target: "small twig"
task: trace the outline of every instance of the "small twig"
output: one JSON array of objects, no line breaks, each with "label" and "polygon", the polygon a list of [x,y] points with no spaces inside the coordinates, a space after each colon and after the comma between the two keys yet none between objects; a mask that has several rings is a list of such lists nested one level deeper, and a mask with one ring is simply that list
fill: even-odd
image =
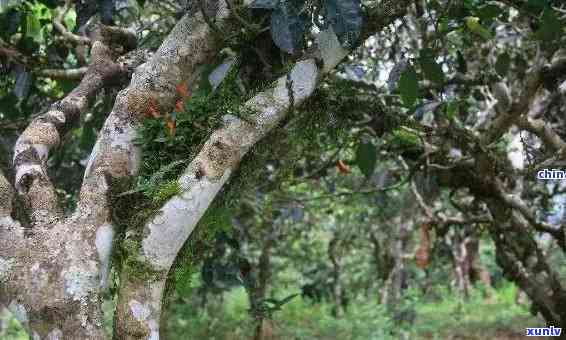
[{"label": "small twig", "polygon": [[200,10],[203,16],[203,18],[207,24],[214,32],[218,37],[222,37],[225,35],[224,34],[218,27],[210,18],[207,13],[205,0],[199,0],[199,2]]},{"label": "small twig", "polygon": [[238,13],[231,0],[226,0],[226,2],[227,6],[231,13],[237,21],[241,23],[244,27],[251,31],[257,31],[257,28],[241,17]]},{"label": "small twig", "polygon": [[55,18],[53,22],[54,27],[68,40],[77,44],[84,44],[88,45],[91,44],[91,40],[86,37],[77,35],[71,32],[66,28],[62,22],[64,17],[69,10],[70,9],[71,1],[67,0],[64,6]]},{"label": "small twig", "polygon": [[44,69],[40,70],[37,74],[42,77],[46,77],[56,79],[76,80],[80,80],[86,73],[89,67],[79,67],[81,68],[69,69]]}]

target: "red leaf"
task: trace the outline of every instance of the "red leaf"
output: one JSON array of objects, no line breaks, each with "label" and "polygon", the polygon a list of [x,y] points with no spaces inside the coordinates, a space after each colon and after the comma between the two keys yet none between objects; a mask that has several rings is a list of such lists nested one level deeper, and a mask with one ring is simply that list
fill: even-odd
[{"label": "red leaf", "polygon": [[342,160],[338,160],[337,165],[337,167],[340,173],[345,174],[349,174],[351,171],[350,167],[343,162]]},{"label": "red leaf", "polygon": [[184,104],[183,100],[178,100],[175,105],[175,111],[180,112],[186,111],[185,110]]},{"label": "red leaf", "polygon": [[431,240],[430,233],[431,225],[428,223],[423,223],[421,226],[421,242],[418,249],[415,254],[416,263],[419,268],[424,269],[429,265],[430,261],[430,256]]},{"label": "red leaf", "polygon": [[181,96],[182,97],[188,97],[189,95],[189,90],[187,84],[184,82],[179,84],[176,87],[177,94]]},{"label": "red leaf", "polygon": [[149,101],[148,107],[145,113],[146,117],[150,117],[157,118],[161,116],[161,115],[158,109],[157,102],[154,100],[156,99],[151,98]]},{"label": "red leaf", "polygon": [[176,121],[168,116],[166,119],[166,125],[170,136],[174,136],[176,132]]}]

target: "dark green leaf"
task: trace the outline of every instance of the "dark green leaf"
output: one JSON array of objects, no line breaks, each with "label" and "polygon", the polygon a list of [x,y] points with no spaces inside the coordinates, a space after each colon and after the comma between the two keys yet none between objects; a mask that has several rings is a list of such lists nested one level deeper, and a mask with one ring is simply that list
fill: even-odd
[{"label": "dark green leaf", "polygon": [[458,65],[457,67],[457,71],[464,74],[467,73],[467,63],[463,56],[463,54],[459,51],[457,51],[457,61]]},{"label": "dark green leaf", "polygon": [[42,37],[41,26],[39,19],[31,12],[26,15],[26,17],[25,36],[31,38],[34,42],[39,43],[43,41]]},{"label": "dark green leaf", "polygon": [[540,20],[540,27],[536,34],[537,39],[544,41],[551,41],[560,38],[562,33],[562,27],[561,23],[556,14],[554,10],[548,8],[544,10],[544,11],[542,16]]},{"label": "dark green leaf", "polygon": [[467,17],[465,21],[468,28],[471,32],[485,40],[489,40],[494,38],[494,34],[488,29],[481,24],[480,25],[480,21],[478,17]]},{"label": "dark green leaf", "polygon": [[255,0],[250,4],[249,8],[253,8],[270,9],[271,10],[276,8],[280,1],[278,0]]},{"label": "dark green leaf", "polygon": [[548,6],[548,1],[546,0],[528,0],[526,4],[523,5],[523,8],[528,11],[534,14],[539,15],[542,10]]},{"label": "dark green leaf", "polygon": [[387,82],[388,87],[390,91],[392,91],[397,87],[397,83],[399,82],[401,75],[406,69],[408,65],[408,64],[407,60],[403,59],[396,64],[395,65],[390,72]]},{"label": "dark green leaf", "polygon": [[498,56],[498,57],[495,64],[495,69],[497,73],[498,74],[504,78],[507,74],[509,70],[511,62],[511,58],[508,53],[503,53]]},{"label": "dark green leaf", "polygon": [[449,120],[453,120],[456,115],[458,111],[458,103],[455,101],[451,101],[447,103],[445,107],[446,111],[446,116]]},{"label": "dark green leaf", "polygon": [[57,7],[57,0],[40,0],[38,2],[44,5],[49,8],[53,9]]},{"label": "dark green leaf", "polygon": [[66,94],[73,90],[78,84],[79,82],[75,80],[70,80],[62,79],[57,81],[62,91]]},{"label": "dark green leaf", "polygon": [[400,92],[401,98],[404,104],[409,107],[413,106],[418,96],[418,82],[417,75],[413,67],[409,66],[401,75],[398,86]]},{"label": "dark green leaf", "polygon": [[364,175],[368,178],[372,175],[375,169],[377,161],[377,150],[375,145],[370,141],[362,141],[358,146],[356,153],[356,163],[359,168]]},{"label": "dark green leaf", "polygon": [[92,148],[95,143],[96,139],[96,135],[94,130],[91,124],[85,124],[84,128],[83,126],[82,132],[80,138],[80,142],[79,144],[82,149],[88,149]]},{"label": "dark green leaf", "polygon": [[361,31],[363,20],[360,0],[327,0],[325,3],[326,13],[326,17],[340,41],[345,46],[352,47],[353,45],[359,38]]},{"label": "dark green leaf", "polygon": [[476,14],[482,21],[484,21],[491,20],[496,18],[503,12],[502,10],[499,6],[491,4],[490,4],[482,6],[477,9]]},{"label": "dark green leaf", "polygon": [[444,82],[444,74],[440,65],[436,63],[434,53],[429,49],[423,49],[420,54],[420,59],[419,59],[421,67],[426,78],[436,83],[441,84]]},{"label": "dark green leaf", "polygon": [[295,54],[302,47],[307,20],[306,16],[300,13],[298,8],[289,2],[283,2],[272,12],[271,21],[271,33],[274,43],[282,50],[290,54]]}]

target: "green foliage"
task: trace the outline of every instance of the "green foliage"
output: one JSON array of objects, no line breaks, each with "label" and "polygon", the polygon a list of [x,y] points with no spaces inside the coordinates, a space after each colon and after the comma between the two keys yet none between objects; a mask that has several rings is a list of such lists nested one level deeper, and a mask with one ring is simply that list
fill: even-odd
[{"label": "green foliage", "polygon": [[397,148],[402,149],[410,149],[419,147],[422,144],[417,134],[411,132],[404,129],[394,129],[391,134],[392,138],[390,141],[390,145]]},{"label": "green foliage", "polygon": [[545,42],[549,42],[558,39],[563,36],[564,32],[562,23],[559,19],[555,11],[550,8],[546,8],[544,11],[540,20],[540,28],[535,34],[537,38]]},{"label": "green foliage", "polygon": [[138,259],[137,257],[140,252],[141,243],[137,234],[133,234],[125,238],[121,243],[120,256],[121,260],[120,267],[120,271],[124,271],[128,273],[130,277],[135,278],[141,282],[146,281],[150,281],[165,273],[153,269],[152,266],[143,261]]},{"label": "green foliage", "polygon": [[177,180],[170,180],[160,185],[159,189],[153,197],[153,202],[158,205],[162,204],[172,197],[180,193],[181,189]]},{"label": "green foliage", "polygon": [[[274,335],[284,339],[321,340],[332,339],[359,340],[398,339],[405,335],[412,339],[444,339],[456,337],[470,339],[492,339],[499,338],[505,334],[523,334],[525,326],[540,324],[540,320],[529,315],[527,307],[515,304],[517,291],[516,287],[507,283],[497,290],[484,291],[476,288],[467,302],[463,303],[459,296],[444,286],[433,286],[440,294],[437,300],[428,301],[417,291],[411,291],[404,302],[405,308],[412,309],[415,316],[414,322],[400,324],[385,310],[384,306],[371,299],[353,301],[342,318],[331,317],[331,305],[327,303],[313,304],[297,296],[284,306],[280,312],[274,315]],[[197,311],[192,304],[182,303],[173,305],[172,314],[176,316],[168,319],[168,336],[172,338],[241,339],[249,339],[253,333],[255,323],[246,317],[248,300],[244,289],[235,289],[225,294],[222,300],[213,297],[203,311]]]},{"label": "green foliage", "polygon": [[524,334],[524,326],[541,324],[541,320],[531,316],[527,306],[516,304],[517,287],[507,282],[500,289],[483,291],[479,289],[473,290],[470,299],[463,301],[456,295],[446,288],[442,289],[438,301],[427,303],[420,303],[416,304],[417,320],[411,333],[421,335],[425,337],[433,335],[441,339],[454,336],[463,337],[470,336],[470,339],[479,339],[498,338],[504,329],[511,334]]},{"label": "green foliage", "polygon": [[511,58],[509,54],[505,52],[498,56],[495,66],[495,70],[500,76],[505,77],[507,74],[510,68],[511,64]]},{"label": "green foliage", "polygon": [[202,261],[213,248],[217,236],[221,233],[230,233],[232,225],[231,219],[233,212],[225,198],[221,196],[213,202],[199,222],[192,234],[179,253],[174,266],[173,285],[177,294],[181,296],[188,297],[193,293],[196,286],[200,279],[200,270],[199,265]]},{"label": "green foliage", "polygon": [[[309,33],[312,26],[316,23],[319,29],[325,29],[330,25],[341,43],[345,46],[353,48],[361,33],[363,17],[360,0],[329,0],[324,2],[322,8],[300,0],[289,0],[285,1],[273,0],[254,0],[249,7],[256,9],[271,10],[271,37],[277,47],[290,54],[296,54],[303,49],[305,42],[305,35]],[[320,21],[322,16],[324,20]]]},{"label": "green foliage", "polygon": [[[208,138],[209,134],[220,126],[222,115],[231,114],[245,117],[247,113],[239,111],[240,104],[245,100],[236,84],[237,68],[234,68],[227,76],[224,81],[215,92],[210,92],[211,88],[201,85],[185,103],[185,111],[176,113],[176,133],[172,136],[167,128],[165,120],[160,118],[154,119],[145,119],[138,133],[135,143],[141,147],[144,157],[140,174],[137,179],[137,184],[132,192],[143,192],[149,199],[160,193],[162,182],[169,182],[177,179],[188,159],[192,159],[200,149],[204,141]],[[205,72],[203,76],[203,82],[208,82]],[[171,189],[174,187],[170,186],[164,189]]]},{"label": "green foliage", "polygon": [[441,85],[444,81],[444,74],[440,65],[435,61],[435,57],[434,52],[430,49],[424,49],[420,51],[420,57],[419,59],[421,67],[425,77],[430,80]]},{"label": "green foliage", "polygon": [[480,19],[477,17],[473,17],[471,16],[466,18],[465,22],[468,29],[474,34],[480,37],[484,40],[490,40],[494,38],[493,34],[490,30],[486,28],[480,23]]},{"label": "green foliage", "polygon": [[398,89],[401,95],[401,98],[405,106],[410,107],[414,105],[418,97],[419,92],[418,81],[417,75],[415,70],[412,66],[408,66],[401,74],[398,85]]},{"label": "green foliage", "polygon": [[375,169],[377,162],[377,149],[375,145],[369,140],[361,140],[356,151],[356,163],[364,175],[369,178],[373,173]]},{"label": "green foliage", "polygon": [[43,43],[45,39],[44,35],[49,28],[50,27],[42,25],[42,22],[50,22],[52,18],[51,12],[49,8],[42,4],[37,2],[35,3],[28,3],[28,13],[26,17],[25,36],[33,39],[37,43]]},{"label": "green foliage", "polygon": [[6,310],[0,310],[0,323],[2,326],[0,329],[0,339],[13,340],[25,340],[29,339],[29,337],[24,329],[18,321]]},{"label": "green foliage", "polygon": [[457,52],[457,71],[464,74],[467,72],[467,63],[463,56],[462,52],[459,49]]}]

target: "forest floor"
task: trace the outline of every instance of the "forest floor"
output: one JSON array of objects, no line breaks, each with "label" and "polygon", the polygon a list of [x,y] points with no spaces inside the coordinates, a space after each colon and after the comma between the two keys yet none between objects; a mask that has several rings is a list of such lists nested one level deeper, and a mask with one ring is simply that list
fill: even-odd
[{"label": "forest floor", "polygon": [[[487,291],[475,290],[468,300],[462,300],[450,292],[441,292],[433,297],[414,296],[408,297],[409,303],[405,303],[404,308],[412,313],[412,319],[401,324],[396,323],[387,315],[382,306],[366,300],[367,303],[352,304],[342,319],[336,319],[331,316],[331,305],[327,303],[313,304],[300,298],[295,299],[274,315],[273,332],[267,340],[391,340],[395,339],[426,340],[514,340],[525,339],[526,327],[544,327],[544,322],[541,318],[531,315],[527,304],[517,304],[517,289],[511,284]],[[226,294],[218,303],[213,303],[205,310],[195,311],[193,304],[188,301],[173,307],[168,324],[168,339],[250,340],[253,332],[253,323],[249,319],[247,297],[243,288]],[[2,312],[0,316],[0,340],[23,340],[28,339],[21,327],[9,314]],[[550,337],[537,337],[537,339],[550,339]]]}]

